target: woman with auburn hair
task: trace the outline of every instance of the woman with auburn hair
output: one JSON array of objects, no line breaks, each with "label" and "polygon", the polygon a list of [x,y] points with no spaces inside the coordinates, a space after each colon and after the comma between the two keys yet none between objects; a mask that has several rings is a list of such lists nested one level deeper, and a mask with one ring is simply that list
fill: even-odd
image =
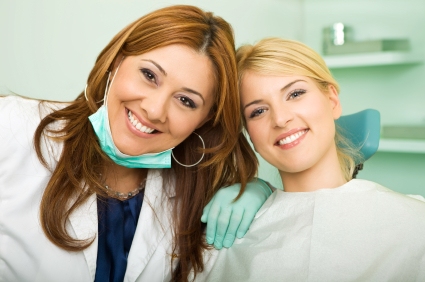
[{"label": "woman with auburn hair", "polygon": [[358,160],[360,151],[349,144],[335,124],[342,111],[339,99],[339,87],[320,55],[300,42],[276,38],[266,38],[253,45],[242,46],[238,49],[237,54],[242,112],[246,128],[256,151],[279,170],[284,189],[275,191],[258,212],[246,236],[238,241],[229,249],[207,251],[206,270],[196,277],[200,281],[411,281],[425,281],[425,199],[420,196],[409,196],[398,193],[371,181],[353,178],[355,163],[353,159]]},{"label": "woman with auburn hair", "polygon": [[192,6],[177,5],[157,10],[140,18],[119,32],[99,55],[88,78],[86,88],[74,101],[67,103],[26,99],[18,96],[0,97],[0,280],[17,281],[185,281],[191,268],[197,273],[203,271],[202,251],[208,247],[204,237],[205,224],[200,221],[204,208],[221,186],[232,186],[221,190],[219,198],[231,203],[236,188],[239,200],[221,212],[209,204],[208,224],[213,234],[206,234],[209,242],[231,246],[235,234],[243,235],[255,213],[271,192],[262,184],[253,179],[257,169],[257,160],[242,132],[237,82],[234,40],[231,26],[221,18]]}]

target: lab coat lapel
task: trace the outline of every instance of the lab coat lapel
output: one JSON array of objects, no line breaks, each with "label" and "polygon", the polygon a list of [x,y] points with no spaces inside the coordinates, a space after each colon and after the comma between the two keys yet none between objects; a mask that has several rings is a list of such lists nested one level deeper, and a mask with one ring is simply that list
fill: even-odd
[{"label": "lab coat lapel", "polygon": [[[163,187],[163,179],[161,174],[161,170],[156,170],[150,169],[148,175],[144,194],[144,199],[136,230],[129,255],[126,274],[125,281],[136,281],[154,254],[165,235],[171,228],[170,210],[171,208],[169,198],[174,196],[174,187],[169,187],[171,185],[166,185],[167,187]],[[165,242],[166,246],[171,246],[171,242]],[[163,271],[161,268],[155,271]]]},{"label": "lab coat lapel", "polygon": [[76,238],[80,240],[89,240],[94,239],[91,245],[83,251],[89,271],[91,277],[91,281],[94,281],[95,276],[97,255],[98,239],[97,237],[98,225],[97,209],[96,194],[94,194],[89,197],[85,203],[84,203],[70,215],[69,219]]}]

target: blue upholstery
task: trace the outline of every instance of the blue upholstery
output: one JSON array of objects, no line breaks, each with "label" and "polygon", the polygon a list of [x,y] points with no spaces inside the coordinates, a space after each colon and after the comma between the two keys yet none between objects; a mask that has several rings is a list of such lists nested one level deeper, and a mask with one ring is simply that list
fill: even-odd
[{"label": "blue upholstery", "polygon": [[337,120],[336,119],[336,124],[343,129],[341,133],[351,141],[353,145],[359,148],[363,156],[363,160],[356,160],[356,164],[362,163],[371,157],[377,150],[379,145],[380,133],[380,115],[379,111],[372,109],[367,109],[353,114],[342,116]]}]

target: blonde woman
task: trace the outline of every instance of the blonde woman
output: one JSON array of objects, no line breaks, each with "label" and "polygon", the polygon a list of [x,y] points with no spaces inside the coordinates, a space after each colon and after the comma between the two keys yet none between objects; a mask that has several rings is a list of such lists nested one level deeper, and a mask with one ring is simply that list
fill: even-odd
[{"label": "blonde woman", "polygon": [[247,131],[257,152],[266,160],[278,169],[285,191],[275,191],[258,213],[245,238],[236,241],[233,247],[225,250],[208,252],[208,270],[198,277],[200,281],[425,281],[425,203],[423,197],[410,197],[396,192],[370,181],[352,178],[354,167],[353,157],[358,157],[359,151],[355,148],[348,149],[334,123],[342,114],[338,85],[321,57],[314,50],[299,42],[275,38],[267,38],[254,45],[241,46],[237,52],[242,111]]}]

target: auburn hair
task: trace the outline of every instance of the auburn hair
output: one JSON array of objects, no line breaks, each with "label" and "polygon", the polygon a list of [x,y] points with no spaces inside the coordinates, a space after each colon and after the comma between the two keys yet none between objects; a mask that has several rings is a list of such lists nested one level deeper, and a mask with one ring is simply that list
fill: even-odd
[{"label": "auburn hair", "polygon": [[[70,251],[80,251],[86,248],[92,243],[94,238],[88,238],[84,241],[78,240],[67,234],[66,225],[70,214],[83,204],[94,193],[104,195],[99,174],[107,163],[111,161],[101,149],[88,117],[100,108],[107,80],[107,72],[112,69],[114,61],[119,55],[130,56],[139,55],[157,48],[173,44],[182,44],[208,56],[214,68],[215,90],[215,103],[211,110],[212,118],[196,131],[204,138],[206,148],[204,161],[199,165],[191,168],[181,167],[173,161],[171,170],[164,170],[164,184],[175,181],[176,194],[173,205],[174,251],[179,256],[172,275],[174,281],[187,281],[191,268],[196,273],[204,270],[202,251],[208,247],[204,239],[205,224],[200,221],[203,209],[219,188],[236,183],[241,183],[243,187],[257,172],[258,162],[242,131],[233,29],[225,20],[210,13],[193,6],[177,5],[160,9],[143,16],[120,31],[100,53],[89,75],[87,83],[87,101],[83,92],[65,108],[54,111],[42,119],[35,133],[34,139],[37,156],[44,165],[48,166],[42,148],[42,138],[49,137],[63,142],[63,150],[56,167],[52,168],[52,175],[43,195],[40,210],[41,222],[44,232],[51,242],[63,249]],[[190,136],[172,151],[180,162],[187,164],[195,163],[199,158],[199,154],[193,153],[193,148],[199,148],[199,141],[197,137]],[[63,129],[53,130],[49,126],[58,121],[64,123]]]},{"label": "auburn hair", "polygon": [[[268,38],[264,38],[254,45],[244,45],[238,48],[237,52],[238,78],[240,84],[243,76],[247,71],[251,71],[265,75],[299,75],[308,77],[312,79],[323,93],[328,93],[329,84],[333,86],[339,94],[340,89],[338,83],[332,75],[323,58],[314,50],[301,42],[292,40],[273,37]],[[359,151],[344,135],[343,129],[336,125],[336,131],[334,139],[337,146],[337,152],[338,158],[343,175],[347,181],[351,180],[356,167],[355,159],[362,159]]]}]

